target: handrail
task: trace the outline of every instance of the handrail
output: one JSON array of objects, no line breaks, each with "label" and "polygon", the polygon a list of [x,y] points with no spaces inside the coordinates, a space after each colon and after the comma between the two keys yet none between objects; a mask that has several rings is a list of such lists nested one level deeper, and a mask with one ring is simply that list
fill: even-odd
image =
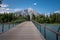
[{"label": "handrail", "polygon": [[[50,30],[51,31],[57,35],[60,36],[60,32],[57,32],[57,31],[46,27],[46,29]],[[37,24],[41,24],[35,21],[32,22],[36,22]],[[46,26],[41,25],[44,27]]]},{"label": "handrail", "polygon": [[47,29],[55,33],[59,36],[60,36],[60,32],[57,32],[57,31],[46,27]]}]

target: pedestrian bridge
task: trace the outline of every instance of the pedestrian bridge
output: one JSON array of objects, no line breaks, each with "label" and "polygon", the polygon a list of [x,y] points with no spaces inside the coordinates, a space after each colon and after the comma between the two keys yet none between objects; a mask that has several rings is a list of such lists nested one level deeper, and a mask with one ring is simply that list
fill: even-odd
[{"label": "pedestrian bridge", "polygon": [[12,28],[6,32],[2,33],[0,36],[0,40],[46,40],[44,38],[35,26],[31,21],[26,21],[17,25],[15,26],[17,27]]}]

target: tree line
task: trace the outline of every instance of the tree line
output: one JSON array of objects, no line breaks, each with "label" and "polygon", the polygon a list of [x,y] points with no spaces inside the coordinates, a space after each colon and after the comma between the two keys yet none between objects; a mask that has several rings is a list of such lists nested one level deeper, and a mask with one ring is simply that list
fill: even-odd
[{"label": "tree line", "polygon": [[[32,14],[32,20],[34,20],[40,23],[60,23],[60,13],[52,13],[49,15],[43,15],[45,14],[36,15]],[[17,16],[13,13],[8,13],[10,14],[6,13],[3,13],[5,14],[0,14],[0,23],[5,23],[14,22],[18,22],[27,21],[28,20],[29,21],[30,20],[30,16],[29,15],[23,16],[21,15]]]},{"label": "tree line", "polygon": [[0,23],[4,23],[13,21],[17,18],[11,13],[7,14],[8,13],[3,13],[5,14],[0,14]]},{"label": "tree line", "polygon": [[52,13],[49,15],[45,15],[41,14],[37,16],[33,15],[32,19],[40,23],[60,23],[60,13]]},{"label": "tree line", "polygon": [[16,23],[14,22],[19,23],[23,21],[28,20],[30,19],[28,18],[29,16],[24,17],[21,15],[17,16],[13,13],[3,13],[5,14],[0,14],[0,23]]}]

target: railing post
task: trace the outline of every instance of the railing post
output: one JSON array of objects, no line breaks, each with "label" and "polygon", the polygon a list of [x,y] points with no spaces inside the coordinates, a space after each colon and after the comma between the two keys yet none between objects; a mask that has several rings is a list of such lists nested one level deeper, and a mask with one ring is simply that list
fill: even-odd
[{"label": "railing post", "polygon": [[58,40],[58,34],[56,34],[56,40]]},{"label": "railing post", "polygon": [[38,24],[36,24],[37,26],[37,30],[38,28]]},{"label": "railing post", "polygon": [[[58,34],[56,34],[56,40],[58,40]],[[60,26],[57,31],[58,33],[60,29]]]},{"label": "railing post", "polygon": [[8,27],[10,30],[10,24],[9,22],[9,27]]},{"label": "railing post", "polygon": [[13,28],[15,26],[14,22],[13,24]]},{"label": "railing post", "polygon": [[46,25],[45,23],[44,32],[44,36],[46,39]]},{"label": "railing post", "polygon": [[40,33],[41,31],[41,24],[40,26]]},{"label": "railing post", "polygon": [[2,23],[2,32],[4,32],[4,23]]}]

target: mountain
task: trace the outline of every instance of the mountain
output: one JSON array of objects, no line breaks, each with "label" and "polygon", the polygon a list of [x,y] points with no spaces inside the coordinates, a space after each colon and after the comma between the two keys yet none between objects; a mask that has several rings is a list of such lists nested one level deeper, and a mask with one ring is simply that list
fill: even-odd
[{"label": "mountain", "polygon": [[20,15],[24,16],[29,15],[31,16],[33,14],[37,16],[38,14],[39,16],[39,13],[35,11],[31,8],[27,8],[29,9],[22,10],[14,13],[18,16]]}]

